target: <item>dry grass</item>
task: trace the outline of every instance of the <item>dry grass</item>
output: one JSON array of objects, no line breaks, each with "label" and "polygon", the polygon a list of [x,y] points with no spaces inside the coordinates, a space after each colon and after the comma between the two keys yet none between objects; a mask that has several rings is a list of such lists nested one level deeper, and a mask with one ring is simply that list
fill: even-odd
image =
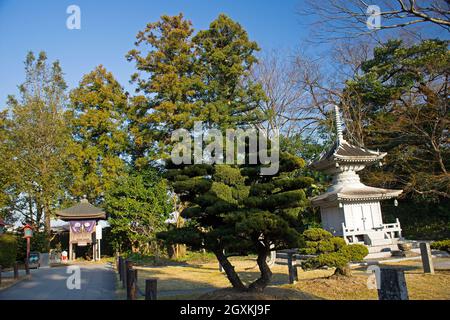
[{"label": "dry grass", "polygon": [[[230,284],[225,274],[219,271],[217,262],[213,263],[195,264],[190,263],[185,266],[146,267],[136,267],[138,270],[138,286],[143,289],[145,286],[145,278],[158,278],[158,291],[189,290],[203,288],[228,288]],[[259,270],[256,265],[255,260],[251,258],[230,258],[242,280],[247,284],[251,283],[259,277]],[[288,284],[288,277],[287,266],[276,265],[270,269],[273,271],[272,283],[279,284]],[[299,272],[299,278],[306,279],[326,276],[330,274],[330,271],[324,270],[317,270],[308,272]]]},{"label": "dry grass", "polygon": [[274,287],[267,287],[263,293],[256,293],[240,292],[235,290],[231,288],[224,289],[220,289],[213,292],[207,293],[198,297],[198,300],[314,300],[321,299],[312,295],[293,289]]},{"label": "dry grass", "polygon": [[[320,299],[347,300],[366,300],[377,299],[377,290],[368,290],[367,285],[368,275],[363,268],[353,271],[353,276],[349,278],[343,277],[330,277],[334,270],[322,270],[306,271],[298,270],[299,282],[293,285],[288,285],[288,277],[287,266],[275,265],[272,269],[273,274],[272,285],[260,296],[237,293],[229,289],[230,285],[225,274],[219,272],[217,262],[197,263],[189,262],[181,266],[147,267],[138,267],[138,284],[143,292],[146,278],[158,278],[158,294],[161,299],[279,299],[287,300]],[[439,299],[450,300],[450,271],[436,271],[435,275],[424,275],[419,261],[404,261],[399,263],[389,263],[389,266],[405,269],[406,277],[410,299],[424,300],[429,299]],[[255,280],[260,275],[253,258],[231,258],[232,262],[243,281],[247,284]],[[205,293],[208,288],[215,291]]]},{"label": "dry grass", "polygon": [[0,290],[2,290],[10,287],[16,283],[28,278],[30,277],[27,275],[20,275],[18,279],[14,279],[13,277],[2,277],[2,279],[0,285]]},{"label": "dry grass", "polygon": [[[324,299],[339,300],[374,300],[378,299],[377,291],[372,289],[368,289],[367,283],[368,277],[364,270],[355,270],[351,278],[341,277],[321,278],[306,280],[301,280],[294,285],[286,285],[284,287],[298,290]],[[434,275],[428,274],[424,274],[422,269],[417,263],[408,261],[397,263],[390,263],[388,267],[397,267],[405,269],[405,276],[410,300],[450,300],[450,271],[437,271]]]}]

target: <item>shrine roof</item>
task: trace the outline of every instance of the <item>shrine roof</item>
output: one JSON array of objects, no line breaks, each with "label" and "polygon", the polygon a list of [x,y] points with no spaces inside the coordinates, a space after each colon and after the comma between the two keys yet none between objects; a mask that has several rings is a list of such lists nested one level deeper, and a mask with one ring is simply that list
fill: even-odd
[{"label": "shrine roof", "polygon": [[329,150],[322,153],[317,160],[310,165],[313,169],[320,170],[333,166],[337,162],[360,163],[369,163],[374,162],[380,160],[386,156],[386,153],[372,150],[362,147],[355,146],[350,144],[345,140],[342,139],[335,142],[333,146]]},{"label": "shrine roof", "polygon": [[63,220],[72,220],[93,219],[106,219],[106,213],[100,208],[96,207],[88,202],[85,198],[79,202],[79,203],[72,207],[56,212],[57,217]]},{"label": "shrine roof", "polygon": [[324,203],[344,200],[345,201],[361,201],[380,200],[384,200],[394,198],[399,196],[402,192],[402,190],[379,188],[367,186],[361,183],[354,185],[344,185],[340,186],[333,190],[312,198],[311,199],[313,206],[317,206]]}]

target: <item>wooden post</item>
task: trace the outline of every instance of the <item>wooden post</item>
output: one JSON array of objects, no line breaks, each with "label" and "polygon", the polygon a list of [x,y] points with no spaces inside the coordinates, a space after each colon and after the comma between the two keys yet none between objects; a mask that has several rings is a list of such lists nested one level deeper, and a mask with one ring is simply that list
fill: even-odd
[{"label": "wooden post", "polygon": [[287,255],[288,255],[288,265],[289,279],[289,283],[292,284],[296,283],[298,280],[297,268],[295,259],[294,254],[289,252]]},{"label": "wooden post", "polygon": [[72,244],[73,243],[69,242],[69,255],[68,260],[71,261],[72,261],[73,257],[72,254],[73,256],[73,251],[72,253],[73,249]]},{"label": "wooden post", "polygon": [[146,279],[145,284],[145,300],[157,300],[157,279],[153,278],[151,279]]},{"label": "wooden post", "polygon": [[125,260],[125,263],[123,265],[123,276],[122,280],[123,284],[123,288],[125,288],[127,287],[128,279],[128,270],[133,268],[133,263],[131,261],[127,260]]},{"label": "wooden post", "polygon": [[15,262],[13,267],[14,273],[14,279],[18,279],[19,277],[19,273],[18,264],[19,263]]},{"label": "wooden post", "polygon": [[30,239],[28,236],[26,239],[27,244],[26,253],[26,259],[27,263],[29,261],[30,251]]},{"label": "wooden post", "polygon": [[391,268],[380,268],[380,283],[378,291],[379,300],[409,300],[408,294],[404,272],[403,270]]},{"label": "wooden post", "polygon": [[136,289],[137,275],[137,270],[135,269],[129,268],[131,269],[127,269],[127,300],[136,300],[136,295],[137,287]]},{"label": "wooden post", "polygon": [[424,273],[427,273],[434,274],[434,268],[430,246],[430,244],[424,242],[420,244],[421,257],[423,266]]},{"label": "wooden post", "polygon": [[119,272],[119,280],[122,281],[123,273],[123,269],[122,267],[123,263],[123,259],[120,255],[118,258],[117,269],[118,274]]}]

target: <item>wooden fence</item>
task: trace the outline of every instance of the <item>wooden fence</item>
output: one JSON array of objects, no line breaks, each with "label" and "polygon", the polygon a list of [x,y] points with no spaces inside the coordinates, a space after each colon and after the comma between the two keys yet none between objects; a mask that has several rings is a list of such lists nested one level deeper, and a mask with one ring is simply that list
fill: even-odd
[{"label": "wooden fence", "polygon": [[139,296],[143,296],[147,300],[157,300],[157,279],[151,278],[145,280],[145,290],[144,292],[139,288],[138,283],[138,270],[134,268],[132,261],[127,260],[120,256],[118,256],[116,262],[116,268],[123,288],[126,288],[126,292],[127,300],[137,300]]}]

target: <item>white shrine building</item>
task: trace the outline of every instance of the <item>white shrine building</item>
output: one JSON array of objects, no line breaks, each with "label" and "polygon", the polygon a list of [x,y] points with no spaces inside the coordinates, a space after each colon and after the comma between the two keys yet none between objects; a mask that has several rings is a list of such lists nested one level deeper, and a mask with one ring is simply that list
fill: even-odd
[{"label": "white shrine building", "polygon": [[385,189],[367,186],[361,182],[358,173],[368,165],[380,162],[387,154],[352,145],[343,138],[342,125],[338,107],[335,105],[337,134],[337,140],[331,149],[322,153],[317,160],[310,165],[312,169],[333,175],[332,183],[326,192],[311,199],[313,206],[320,207],[322,227],[336,236],[341,236],[350,244],[358,243],[368,245],[370,252],[378,252],[391,251],[402,236],[400,223],[398,219],[393,223],[387,224],[383,223],[380,201],[395,198],[401,194],[402,190]]}]

